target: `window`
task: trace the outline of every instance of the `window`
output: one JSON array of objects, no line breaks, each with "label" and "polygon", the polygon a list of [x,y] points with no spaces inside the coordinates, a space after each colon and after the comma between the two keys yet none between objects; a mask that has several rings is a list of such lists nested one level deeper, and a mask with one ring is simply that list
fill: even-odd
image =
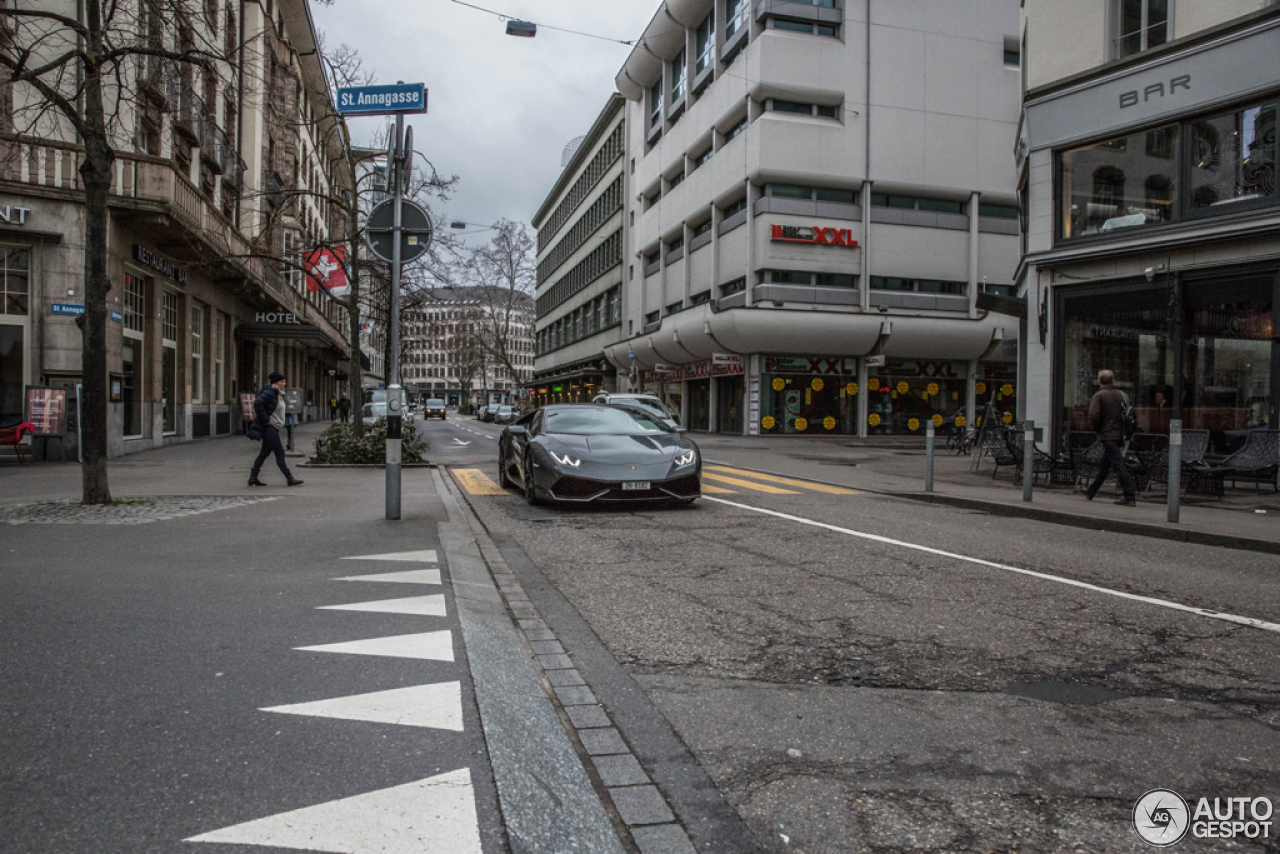
[{"label": "window", "polygon": [[772,111],[809,115],[813,115],[813,104],[775,99],[771,99],[770,103]]},{"label": "window", "polygon": [[842,190],[823,188],[817,188],[816,193],[817,200],[823,202],[832,202],[844,204],[856,204],[856,194],[850,190]]},{"label": "window", "polygon": [[958,281],[926,280],[921,280],[893,277],[872,276],[870,280],[870,287],[874,290],[881,290],[944,294],[964,295],[967,290],[967,283]]},{"label": "window", "polygon": [[726,41],[747,23],[749,7],[747,0],[727,0],[726,7],[725,39]]},{"label": "window", "polygon": [[694,158],[693,159],[695,170],[705,164],[714,156],[714,149],[710,145],[704,152]]},{"label": "window", "polygon": [[748,201],[744,198],[725,207],[722,212],[722,220],[730,218],[738,213],[746,210]]},{"label": "window", "polygon": [[737,293],[746,291],[746,279],[743,277],[731,281],[725,284],[720,287],[722,297],[728,296]]},{"label": "window", "polygon": [[814,284],[821,287],[832,287],[855,288],[857,284],[857,276],[852,274],[820,273],[816,273]]},{"label": "window", "polygon": [[711,298],[711,290],[706,290],[699,293],[692,295],[690,299],[691,305],[698,305],[709,302]]},{"label": "window", "polygon": [[740,121],[727,131],[725,133],[725,140],[726,142],[733,139],[744,131],[748,124],[748,118],[744,116]]},{"label": "window", "polygon": [[668,252],[674,252],[682,248],[684,244],[683,236],[678,236],[668,243],[667,246]]},{"label": "window", "polygon": [[1019,66],[1021,63],[1021,51],[1020,44],[1016,36],[1005,36],[1003,48],[1003,61],[1006,66]]},{"label": "window", "polygon": [[686,69],[685,52],[681,49],[672,63],[672,69],[671,102],[675,104],[682,100],[685,95]]},{"label": "window", "polygon": [[812,274],[808,272],[777,270],[770,270],[768,273],[768,281],[772,283],[800,285],[812,285]]},{"label": "window", "polygon": [[0,285],[0,296],[4,299],[0,305],[0,315],[27,315],[29,310],[29,250],[24,249],[0,247],[0,263],[2,267],[3,281]]},{"label": "window", "polygon": [[[826,24],[819,24],[808,21],[795,20],[786,18],[772,17],[770,21],[770,27],[775,30],[800,33],[832,38],[838,37],[838,27]],[[788,0],[789,3],[797,0]]]},{"label": "window", "polygon": [[1078,237],[1156,223],[1170,222],[1178,219],[1175,201],[1178,185],[1178,125],[1168,125],[1065,151],[1060,155],[1061,183],[1060,237]]},{"label": "window", "polygon": [[979,216],[983,217],[1007,219],[1019,219],[1019,213],[1018,208],[1008,206],[979,203]]},{"label": "window", "polygon": [[663,95],[663,82],[661,78],[653,85],[650,91],[650,127],[657,127],[661,125],[662,119]]},{"label": "window", "polygon": [[1272,103],[1212,116],[1190,123],[1188,158],[1191,162],[1189,194],[1192,212],[1211,212],[1241,203],[1275,196],[1277,105]]},{"label": "window", "polygon": [[1116,0],[1116,33],[1114,57],[1118,59],[1164,44],[1168,39],[1168,32],[1170,0]]},{"label": "window", "polygon": [[215,331],[215,348],[214,353],[215,361],[214,384],[213,395],[216,403],[223,403],[226,398],[226,387],[225,383],[226,375],[226,346],[230,333],[230,317],[220,312],[216,314]]},{"label": "window", "polygon": [[963,202],[941,199],[913,197],[872,193],[871,202],[873,206],[887,207],[901,209],[961,214],[965,212]]},{"label": "window", "polygon": [[697,50],[695,73],[699,74],[711,66],[714,58],[715,39],[714,10],[714,5],[711,11],[699,26],[696,32],[696,52]]},{"label": "window", "polygon": [[674,188],[684,181],[685,177],[683,171],[674,174],[669,180],[669,190]]},{"label": "window", "polygon": [[196,403],[202,402],[203,398],[204,334],[204,321],[205,313],[203,307],[193,303],[191,317],[191,402]]},{"label": "window", "polygon": [[769,194],[774,197],[808,200],[812,198],[812,188],[802,186],[774,184],[769,186]]},{"label": "window", "polygon": [[692,235],[695,238],[709,232],[712,227],[712,220],[709,219],[704,222],[694,227],[693,226]]},{"label": "window", "polygon": [[646,325],[659,323],[661,315],[660,311],[654,311],[646,314],[645,319]]},{"label": "window", "polygon": [[678,301],[667,306],[666,309],[667,314],[673,314],[678,313],[684,310],[684,305],[683,301]]}]

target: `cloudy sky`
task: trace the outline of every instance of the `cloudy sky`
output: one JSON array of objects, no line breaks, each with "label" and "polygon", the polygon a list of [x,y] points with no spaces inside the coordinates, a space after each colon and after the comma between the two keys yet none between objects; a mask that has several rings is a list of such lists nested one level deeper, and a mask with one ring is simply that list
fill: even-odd
[{"label": "cloudy sky", "polygon": [[[460,176],[457,192],[442,212],[450,219],[488,225],[502,217],[528,223],[559,175],[562,150],[572,138],[586,133],[614,88],[614,77],[631,51],[629,46],[540,27],[535,39],[505,36],[505,23],[496,17],[447,0],[335,0],[331,7],[313,5],[313,18],[329,45],[347,44],[356,49],[378,83],[424,82],[429,90],[429,113],[407,118],[414,129],[415,147],[431,158],[440,174]],[[476,0],[473,4],[520,19],[624,40],[638,39],[661,0]],[[384,123],[382,119],[364,118],[351,122],[356,144],[367,144]]]}]

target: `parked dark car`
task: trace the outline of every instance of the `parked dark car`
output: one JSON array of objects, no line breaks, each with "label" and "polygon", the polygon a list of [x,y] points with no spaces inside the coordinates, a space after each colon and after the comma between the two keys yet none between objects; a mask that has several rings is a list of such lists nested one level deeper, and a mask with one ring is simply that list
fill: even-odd
[{"label": "parked dark car", "polygon": [[530,505],[545,499],[569,503],[661,501],[693,502],[700,497],[701,456],[697,446],[679,429],[641,408],[590,404],[560,404],[545,406],[523,416],[503,431],[499,445],[499,483],[520,486]]},{"label": "parked dark car", "polygon": [[513,406],[507,405],[500,405],[496,411],[492,419],[495,423],[502,424],[509,424],[516,420],[516,412]]},{"label": "parked dark car", "polygon": [[442,420],[446,420],[446,404],[444,400],[440,399],[428,399],[424,405],[423,414],[424,419],[428,419],[434,417],[438,417]]},{"label": "parked dark car", "polygon": [[498,404],[489,404],[481,408],[480,415],[480,420],[487,422],[493,422],[500,405]]}]

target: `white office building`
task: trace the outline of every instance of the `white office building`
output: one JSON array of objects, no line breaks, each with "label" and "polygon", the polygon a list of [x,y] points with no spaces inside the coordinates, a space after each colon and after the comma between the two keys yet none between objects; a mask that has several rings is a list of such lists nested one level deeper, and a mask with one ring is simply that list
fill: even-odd
[{"label": "white office building", "polygon": [[993,400],[1002,417],[1012,419],[1017,395],[1016,360],[1020,306],[1010,298],[1019,252],[1014,146],[1020,100],[1018,0],[973,0],[961,4],[921,0],[665,0],[615,80],[625,103],[624,203],[619,341],[604,348],[621,387],[642,388],[666,396],[693,430],[753,434],[924,434],[926,421],[953,423],[975,418],[975,399]]}]

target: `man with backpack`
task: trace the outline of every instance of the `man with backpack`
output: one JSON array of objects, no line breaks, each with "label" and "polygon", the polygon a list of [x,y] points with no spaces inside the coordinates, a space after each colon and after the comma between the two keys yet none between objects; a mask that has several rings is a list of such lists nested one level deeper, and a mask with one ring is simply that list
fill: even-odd
[{"label": "man with backpack", "polygon": [[1092,500],[1107,478],[1111,469],[1115,470],[1118,481],[1123,491],[1123,497],[1114,501],[1116,505],[1131,506],[1136,505],[1136,490],[1134,482],[1124,462],[1124,448],[1128,437],[1133,431],[1133,411],[1127,396],[1114,386],[1114,373],[1110,370],[1100,370],[1098,377],[1099,391],[1092,397],[1089,408],[1089,420],[1104,448],[1104,457],[1096,477],[1087,489],[1086,498]]},{"label": "man with backpack", "polygon": [[274,453],[278,467],[284,475],[288,486],[302,485],[303,481],[294,477],[288,467],[279,431],[286,424],[287,406],[283,392],[286,386],[285,376],[274,372],[269,375],[269,384],[262,389],[254,404],[255,417],[249,431],[250,438],[261,436],[261,450],[253,465],[248,483],[249,487],[262,487],[267,485],[259,479],[259,473],[265,460]]}]

